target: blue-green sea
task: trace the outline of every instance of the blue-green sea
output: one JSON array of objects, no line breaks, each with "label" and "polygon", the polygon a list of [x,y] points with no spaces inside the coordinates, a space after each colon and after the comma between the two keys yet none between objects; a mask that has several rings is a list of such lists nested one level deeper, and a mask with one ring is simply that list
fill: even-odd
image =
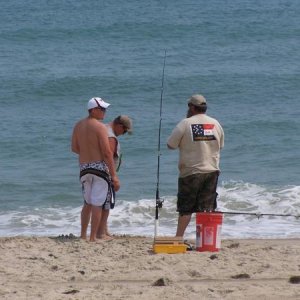
[{"label": "blue-green sea", "polygon": [[[178,152],[167,150],[166,141],[173,128],[186,114],[188,98],[195,93],[202,93],[208,101],[208,115],[218,119],[225,131],[225,146],[221,154],[221,173],[218,190],[219,195],[218,208],[223,211],[300,215],[300,38],[300,2],[296,0],[249,0],[231,1],[175,0],[157,1],[131,0],[125,1],[14,0],[1,2],[0,22],[0,236],[31,235],[48,236],[73,233],[79,235],[82,200],[77,158],[70,150],[70,140],[74,124],[87,115],[86,104],[91,97],[101,97],[110,103],[104,122],[108,122],[120,114],[128,114],[134,121],[134,134],[120,137],[123,161],[119,174],[121,185],[115,209],[110,212],[109,225],[112,234],[139,234],[150,236],[154,234],[154,222],[161,95],[162,107],[159,191],[164,203],[160,216],[159,232],[163,235],[174,235],[177,221],[176,205]],[[237,215],[225,215],[221,235],[230,238],[300,237],[300,218],[292,217]],[[195,222],[194,217],[187,230],[187,236],[195,237]],[[163,90],[162,76],[165,51],[166,57]]]}]

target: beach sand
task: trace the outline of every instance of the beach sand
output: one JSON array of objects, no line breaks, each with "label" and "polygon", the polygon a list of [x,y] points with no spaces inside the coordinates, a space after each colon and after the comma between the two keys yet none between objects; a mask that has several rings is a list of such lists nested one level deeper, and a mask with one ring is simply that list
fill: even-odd
[{"label": "beach sand", "polygon": [[0,299],[144,299],[249,299],[300,299],[300,239],[248,240],[222,240],[221,250],[217,252],[206,252],[188,251],[183,254],[156,254],[152,253],[153,239],[148,237],[126,236],[118,236],[112,241],[93,243],[86,242],[72,235],[51,238],[45,237],[0,237]]}]

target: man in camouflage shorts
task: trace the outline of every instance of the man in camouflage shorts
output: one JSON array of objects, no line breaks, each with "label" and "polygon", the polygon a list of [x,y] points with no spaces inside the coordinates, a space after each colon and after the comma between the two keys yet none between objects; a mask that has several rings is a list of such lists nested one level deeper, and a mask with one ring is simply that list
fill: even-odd
[{"label": "man in camouflage shorts", "polygon": [[209,211],[214,211],[216,207],[216,201],[217,195],[216,191],[219,172],[217,171],[210,173],[203,173],[195,174],[185,177],[178,179],[178,194],[177,211],[182,215],[188,215],[194,212]]},{"label": "man in camouflage shorts", "polygon": [[191,219],[192,213],[204,211],[214,211],[217,206],[216,200],[217,196],[216,190],[219,173],[220,150],[224,145],[224,133],[222,128],[217,120],[206,115],[207,106],[205,98],[201,95],[193,95],[188,101],[188,107],[187,117],[177,124],[170,136],[167,143],[169,149],[175,149],[179,148],[179,168],[178,191],[177,210],[179,213],[176,236],[183,237],[185,231]]}]

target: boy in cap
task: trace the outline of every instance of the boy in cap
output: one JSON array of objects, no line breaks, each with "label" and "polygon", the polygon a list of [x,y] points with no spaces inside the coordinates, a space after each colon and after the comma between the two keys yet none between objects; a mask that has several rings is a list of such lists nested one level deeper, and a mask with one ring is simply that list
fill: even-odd
[{"label": "boy in cap", "polygon": [[179,213],[176,236],[183,237],[185,231],[191,219],[192,213],[204,211],[214,211],[216,207],[217,187],[217,182],[220,170],[219,168],[220,152],[224,145],[224,133],[222,128],[217,120],[206,115],[207,106],[206,99],[201,95],[193,95],[188,101],[188,108],[187,117],[177,124],[167,141],[167,145],[169,149],[175,149],[179,148],[179,169],[177,209]]},{"label": "boy in cap", "polygon": [[[113,154],[113,158],[116,172],[120,167],[122,161],[122,157],[120,144],[117,137],[123,135],[127,133],[132,134],[132,120],[126,115],[120,115],[107,125],[108,134],[111,150]],[[102,212],[99,229],[98,228],[97,238],[104,239],[112,239],[107,227],[107,221],[109,214],[109,209],[104,209]],[[113,206],[110,207],[113,208]]]},{"label": "boy in cap", "polygon": [[87,228],[91,217],[91,226],[90,241],[95,241],[101,217],[102,209],[109,206],[115,191],[119,190],[120,183],[115,170],[112,152],[111,151],[106,126],[101,122],[104,118],[105,113],[110,104],[98,97],[94,97],[88,101],[88,117],[77,122],[73,130],[71,149],[79,156],[80,172],[80,179],[82,187],[84,202],[81,214],[81,238],[86,240],[87,234]]}]

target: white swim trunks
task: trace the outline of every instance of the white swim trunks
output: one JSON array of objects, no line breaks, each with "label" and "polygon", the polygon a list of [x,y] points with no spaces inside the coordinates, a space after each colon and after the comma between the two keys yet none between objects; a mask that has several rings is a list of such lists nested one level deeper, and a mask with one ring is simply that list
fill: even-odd
[{"label": "white swim trunks", "polygon": [[[82,185],[82,189],[83,197],[86,203],[91,205],[96,206],[102,207],[105,203],[107,199],[108,191],[108,183],[104,179],[93,174],[84,174],[80,179],[80,181]],[[108,208],[105,209],[109,209],[109,201],[108,204]]]},{"label": "white swim trunks", "polygon": [[82,190],[83,196],[85,203],[95,206],[101,207],[106,210],[110,209],[113,206],[112,203],[114,204],[114,192],[112,188],[110,177],[107,171],[108,170],[106,166],[105,162],[93,162],[95,163],[82,164],[80,167],[80,181],[82,185]]}]

